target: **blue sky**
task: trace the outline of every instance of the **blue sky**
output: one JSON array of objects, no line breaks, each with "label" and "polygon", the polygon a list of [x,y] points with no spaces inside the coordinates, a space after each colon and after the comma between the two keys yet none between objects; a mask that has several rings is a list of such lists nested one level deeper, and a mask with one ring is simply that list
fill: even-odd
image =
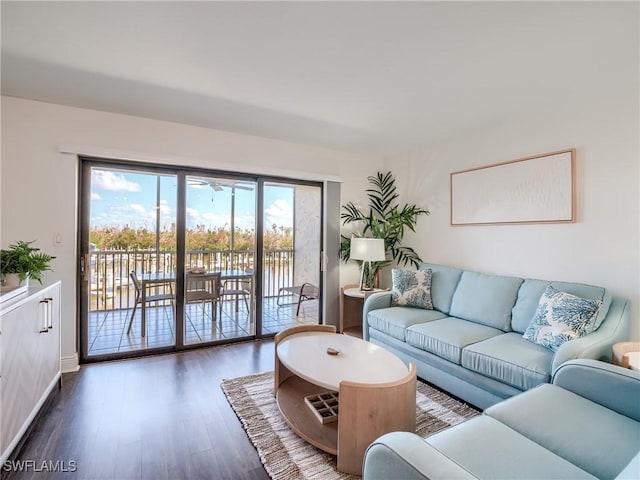
[{"label": "blue sky", "polygon": [[[156,224],[156,209],[157,175],[102,169],[93,169],[92,174],[91,203],[91,227],[113,226],[154,229]],[[188,177],[186,218],[187,228],[193,228],[197,225],[203,225],[207,228],[229,227],[231,220],[231,180],[209,177]],[[279,226],[291,227],[293,222],[293,188],[289,186],[280,186],[266,185],[265,190],[265,228],[270,228],[273,223]],[[160,176],[160,212],[161,228],[169,228],[176,218],[176,204],[177,178],[170,176]],[[235,228],[250,229],[255,228],[255,189],[251,190],[236,188]],[[252,188],[252,183],[236,181],[236,185]],[[208,185],[204,180],[211,181]]]}]

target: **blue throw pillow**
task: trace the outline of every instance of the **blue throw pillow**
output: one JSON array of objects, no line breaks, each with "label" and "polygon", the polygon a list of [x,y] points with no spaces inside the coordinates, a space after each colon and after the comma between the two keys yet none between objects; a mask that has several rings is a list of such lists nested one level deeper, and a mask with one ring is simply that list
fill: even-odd
[{"label": "blue throw pillow", "polygon": [[592,331],[599,310],[602,304],[600,300],[582,298],[556,290],[553,286],[549,285],[541,296],[536,312],[523,336],[526,339],[555,351],[565,342],[579,338]]},{"label": "blue throw pillow", "polygon": [[415,307],[433,310],[431,295],[431,286],[432,272],[430,269],[425,271],[420,270],[392,269],[392,281],[393,285],[392,292],[392,306],[399,306]]}]

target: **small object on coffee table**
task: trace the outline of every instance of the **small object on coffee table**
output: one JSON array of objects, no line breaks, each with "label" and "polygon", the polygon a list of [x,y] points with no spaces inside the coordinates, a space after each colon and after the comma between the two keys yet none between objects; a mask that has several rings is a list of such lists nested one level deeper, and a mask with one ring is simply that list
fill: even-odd
[{"label": "small object on coffee table", "polygon": [[320,423],[325,424],[337,421],[338,417],[339,403],[338,399],[339,395],[338,392],[326,392],[324,393],[309,395],[304,397],[305,402],[314,414]]},{"label": "small object on coffee table", "polygon": [[327,354],[334,356],[338,355],[340,352],[341,351],[332,347],[328,347],[327,350]]}]

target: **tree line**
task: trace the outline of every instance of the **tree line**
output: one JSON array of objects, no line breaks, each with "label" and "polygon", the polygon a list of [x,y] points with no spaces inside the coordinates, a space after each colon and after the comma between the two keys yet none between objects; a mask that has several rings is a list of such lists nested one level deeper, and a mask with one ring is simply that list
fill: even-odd
[{"label": "tree line", "polygon": [[[126,251],[145,250],[152,250],[156,248],[156,232],[143,227],[137,228],[112,226],[108,227],[92,228],[89,233],[89,240],[96,250],[122,250]],[[187,229],[185,233],[186,246],[187,250],[207,251],[216,250],[231,250],[231,230],[227,227],[208,228],[203,225],[198,225],[194,228]],[[274,224],[264,232],[264,248],[268,250],[289,249],[293,248],[293,228],[281,226]],[[234,241],[234,247],[235,251],[251,250],[255,249],[256,234],[254,229],[245,229],[235,228]],[[171,251],[176,249],[176,230],[175,224],[168,228],[163,229],[157,234],[161,251]]]}]

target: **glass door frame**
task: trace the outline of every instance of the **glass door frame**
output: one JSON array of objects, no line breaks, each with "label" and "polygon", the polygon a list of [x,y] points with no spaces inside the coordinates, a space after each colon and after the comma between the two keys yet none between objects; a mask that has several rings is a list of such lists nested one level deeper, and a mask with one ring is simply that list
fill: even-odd
[{"label": "glass door frame", "polygon": [[[79,155],[78,221],[77,252],[78,250],[76,297],[77,327],[78,335],[76,340],[81,364],[187,350],[244,341],[274,337],[275,333],[263,334],[262,329],[263,306],[264,232],[264,189],[265,183],[273,182],[304,186],[314,186],[320,188],[320,199],[324,198],[324,182],[274,176],[224,171],[220,170],[102,158]],[[175,286],[176,306],[174,327],[175,345],[88,356],[88,282],[84,280],[84,261],[88,257],[90,216],[91,172],[94,167],[144,172],[155,174],[175,175],[177,180],[176,245],[176,282]],[[253,335],[184,345],[184,282],[186,251],[186,179],[188,175],[216,176],[243,181],[256,182],[256,221],[254,295],[254,309],[255,331]],[[323,315],[323,263],[319,257],[320,267],[318,282],[320,293],[318,301],[318,323],[322,323]],[[322,203],[318,205],[320,217],[320,257],[325,249],[324,242],[324,208]]]},{"label": "glass door frame", "polygon": [[[180,335],[180,344],[186,349],[202,346],[208,346],[260,338],[258,320],[261,314],[256,310],[260,304],[257,300],[257,281],[259,274],[259,266],[256,248],[259,236],[258,231],[258,181],[255,175],[251,175],[200,169],[180,169],[178,183],[180,187],[178,191],[178,210],[181,214],[177,226],[177,237],[178,243],[176,292],[177,314],[184,322]],[[255,190],[253,204],[253,215],[255,220],[251,228],[253,232],[253,246],[252,255],[254,263],[254,270],[251,280],[251,296],[247,313],[249,319],[249,323],[253,325],[253,331],[247,335],[187,342],[185,338],[186,315],[187,305],[184,298],[186,290],[185,281],[187,277],[185,269],[189,262],[187,256],[190,250],[187,240],[187,210],[189,206],[189,198],[188,187],[194,179],[208,181],[227,187],[233,186],[231,190],[229,228],[229,269],[235,271],[240,269],[238,265],[234,265],[234,257],[236,253],[234,239],[238,228],[235,215],[237,211],[237,193],[234,188],[240,188],[238,184],[250,184]],[[223,277],[232,283],[236,277]],[[222,322],[222,316],[216,320]],[[223,297],[218,300],[223,303]],[[222,306],[219,313],[222,314]]]},{"label": "glass door frame", "polygon": [[[173,352],[177,350],[176,344],[156,347],[151,347],[123,352],[117,352],[89,355],[89,282],[84,278],[85,274],[90,272],[89,259],[89,231],[91,224],[90,214],[92,170],[100,168],[153,175],[162,175],[178,177],[178,171],[175,167],[139,162],[133,162],[85,156],[79,156],[78,226],[77,247],[78,254],[76,295],[77,329],[78,333],[77,344],[81,364]],[[174,329],[177,329],[177,322],[174,320]],[[175,218],[178,223],[178,211]],[[177,341],[176,332],[174,332],[174,337]]]}]

